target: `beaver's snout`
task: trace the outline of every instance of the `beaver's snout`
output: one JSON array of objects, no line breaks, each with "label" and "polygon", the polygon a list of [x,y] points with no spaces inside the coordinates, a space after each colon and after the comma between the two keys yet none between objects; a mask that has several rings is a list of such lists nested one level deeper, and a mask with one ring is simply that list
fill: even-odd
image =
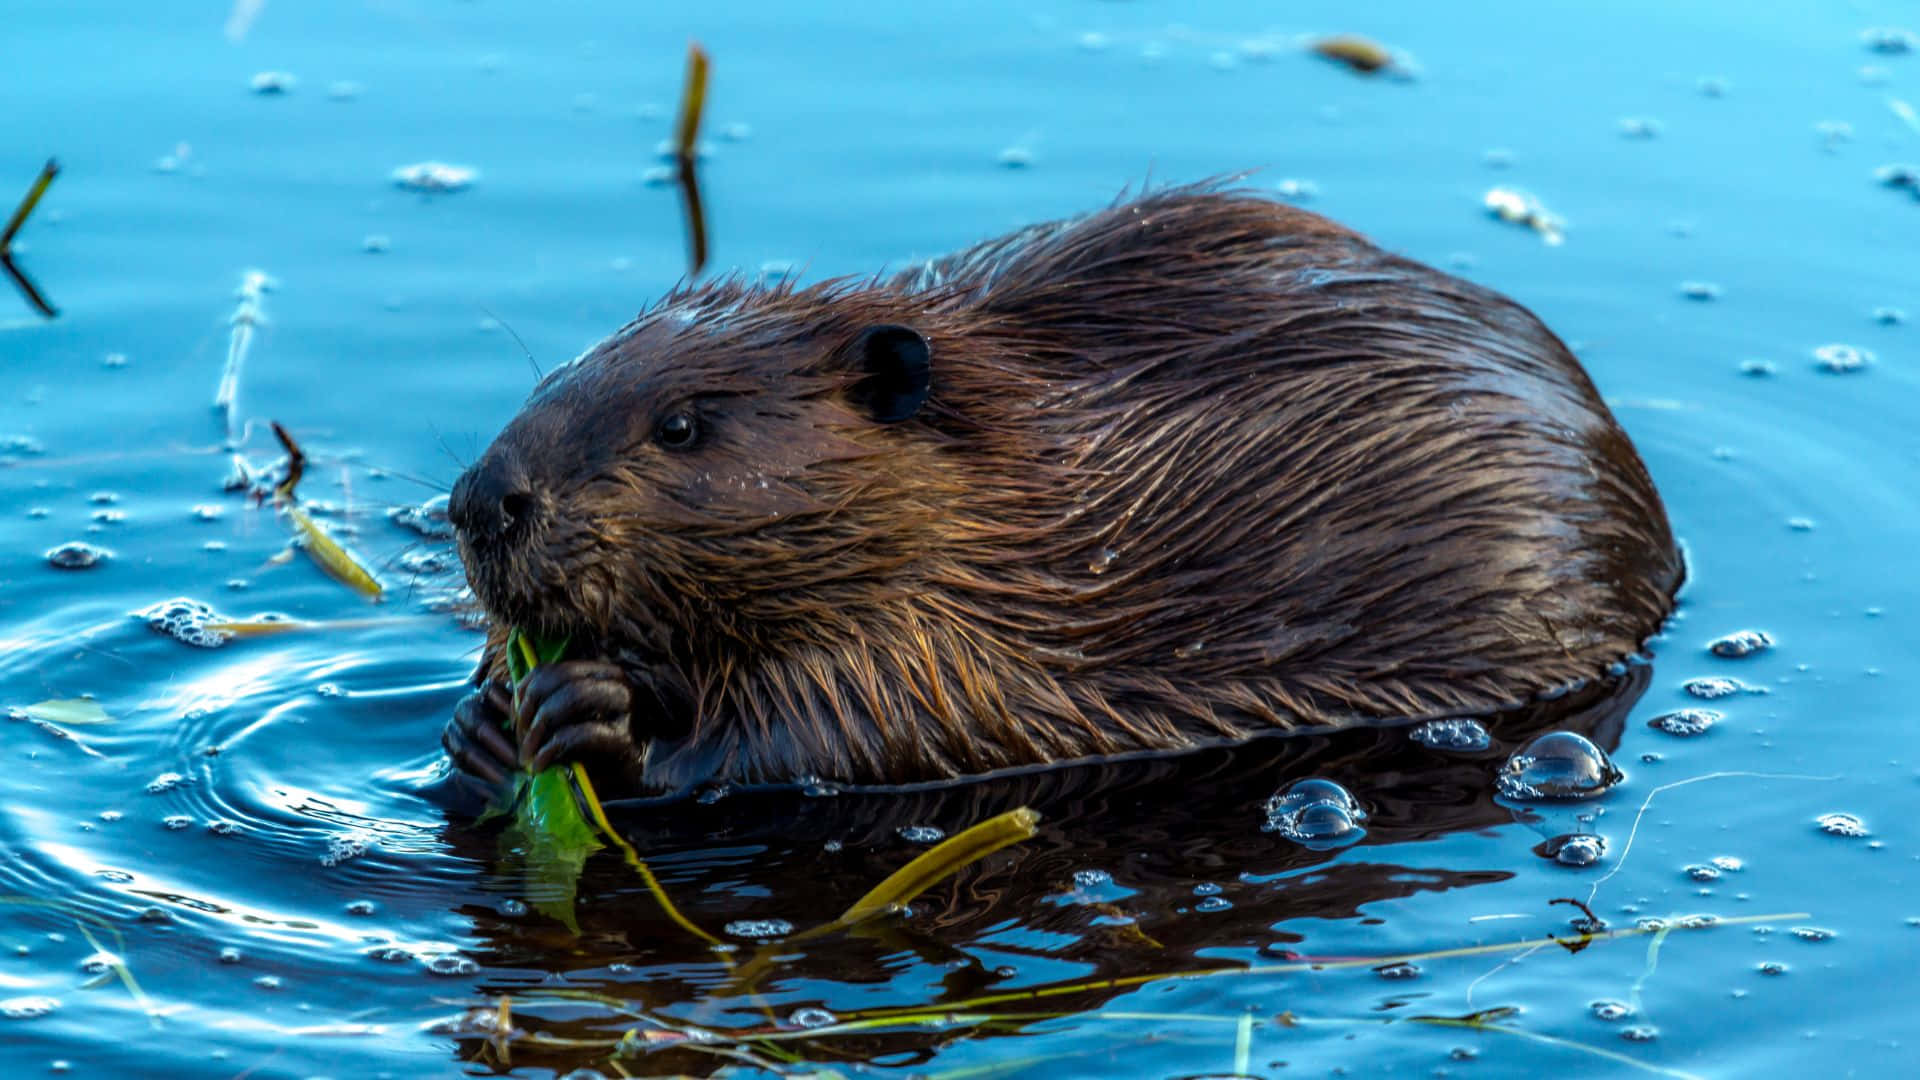
[{"label": "beaver's snout", "polygon": [[469,542],[477,547],[498,543],[527,529],[537,508],[530,475],[515,455],[496,447],[491,449],[456,481],[449,496],[448,517]]}]

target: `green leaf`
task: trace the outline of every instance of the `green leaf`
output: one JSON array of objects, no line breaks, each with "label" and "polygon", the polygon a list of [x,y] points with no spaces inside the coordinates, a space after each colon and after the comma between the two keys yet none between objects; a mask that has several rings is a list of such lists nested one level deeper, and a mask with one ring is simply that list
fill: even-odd
[{"label": "green leaf", "polygon": [[37,721],[63,726],[98,724],[110,721],[112,717],[95,700],[81,698],[50,700],[27,706],[22,710],[28,717]]},{"label": "green leaf", "polygon": [[[571,768],[556,765],[531,776],[517,773],[511,800],[506,808],[490,808],[481,820],[511,811],[515,821],[501,834],[501,858],[519,858],[528,904],[579,933],[573,906],[578,878],[589,855],[603,846],[598,834],[581,809],[581,797],[574,791]],[[508,668],[515,692],[536,667],[560,661],[571,639],[540,641],[516,627],[509,631],[506,644]]]}]

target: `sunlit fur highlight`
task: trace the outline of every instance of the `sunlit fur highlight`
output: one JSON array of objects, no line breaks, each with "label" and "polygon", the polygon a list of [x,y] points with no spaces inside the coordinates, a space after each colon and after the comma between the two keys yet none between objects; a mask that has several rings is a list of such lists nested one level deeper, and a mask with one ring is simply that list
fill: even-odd
[{"label": "sunlit fur highlight", "polygon": [[[634,718],[636,753],[624,791],[662,791],[709,781],[920,781],[1043,761],[1242,739],[1258,732],[1499,711],[1593,677],[1636,652],[1669,611],[1681,568],[1660,502],[1637,455],[1564,345],[1529,313],[1494,292],[1383,252],[1326,219],[1247,194],[1178,188],[1009,236],[893,277],[794,288],[725,281],[680,289],[541,385],[488,453],[515,456],[533,477],[537,513],[523,543],[462,549],[473,587],[494,618],[487,663],[497,671],[506,625],[572,635],[580,648],[618,658],[649,697]],[[916,418],[882,426],[859,411],[847,344],[876,324],[908,325],[932,344],[933,397]],[[677,453],[652,440],[660,417],[696,399],[707,442]]]}]

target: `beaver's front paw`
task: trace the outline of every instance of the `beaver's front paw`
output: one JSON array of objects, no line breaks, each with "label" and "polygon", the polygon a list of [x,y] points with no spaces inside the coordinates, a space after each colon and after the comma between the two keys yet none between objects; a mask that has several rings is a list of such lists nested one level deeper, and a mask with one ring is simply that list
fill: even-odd
[{"label": "beaver's front paw", "polygon": [[451,718],[443,731],[442,742],[449,759],[462,776],[496,789],[502,786],[517,767],[516,750],[504,730],[512,714],[511,694],[503,682],[491,681],[477,688],[458,703]]},{"label": "beaver's front paw", "polygon": [[579,761],[592,773],[629,772],[637,765],[638,757],[630,721],[634,700],[633,688],[620,665],[600,660],[577,660],[537,667],[521,685],[515,727],[519,740],[519,759],[530,772],[537,772],[555,763]]}]

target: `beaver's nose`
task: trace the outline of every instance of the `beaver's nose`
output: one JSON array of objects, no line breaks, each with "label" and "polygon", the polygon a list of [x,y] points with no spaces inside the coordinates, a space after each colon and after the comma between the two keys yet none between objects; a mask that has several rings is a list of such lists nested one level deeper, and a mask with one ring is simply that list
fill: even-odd
[{"label": "beaver's nose", "polygon": [[526,471],[511,454],[493,449],[457,479],[449,497],[447,515],[457,529],[475,539],[500,537],[527,521],[535,506],[530,480]]}]

